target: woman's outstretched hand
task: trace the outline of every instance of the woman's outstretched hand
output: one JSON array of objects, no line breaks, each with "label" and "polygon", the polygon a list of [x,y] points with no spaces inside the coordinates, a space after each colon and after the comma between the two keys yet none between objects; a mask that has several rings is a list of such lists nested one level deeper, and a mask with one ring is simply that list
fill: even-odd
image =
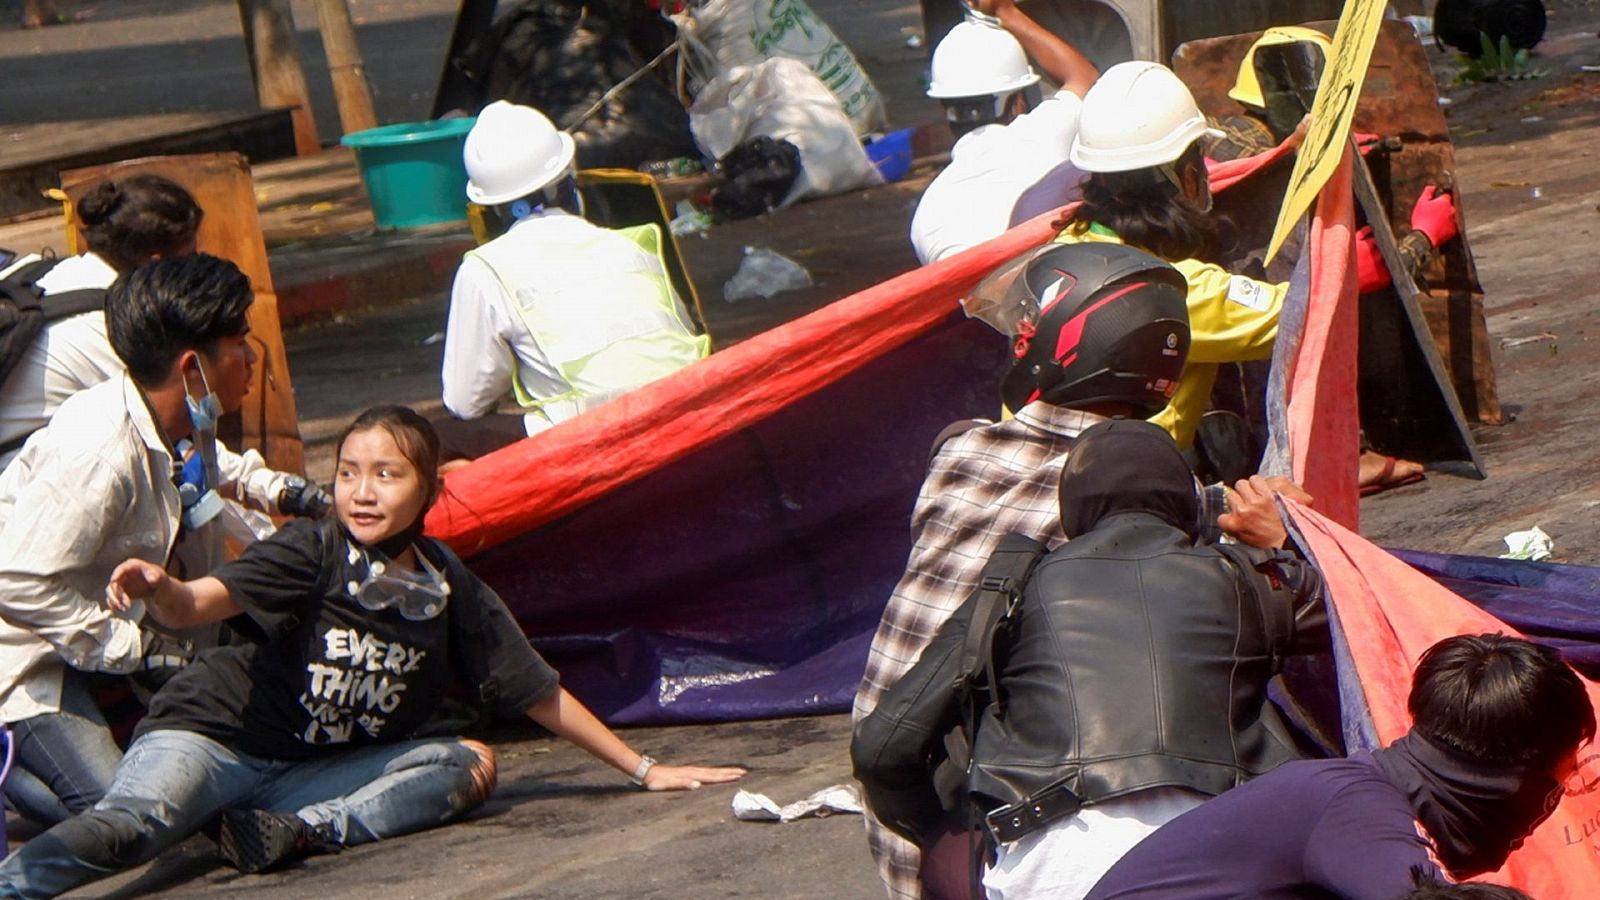
[{"label": "woman's outstretched hand", "polygon": [[106,589],[106,602],[108,607],[118,613],[126,613],[135,601],[152,598],[171,581],[170,576],[163,567],[140,559],[129,559],[115,567]]},{"label": "woman's outstretched hand", "polygon": [[644,777],[644,787],[650,791],[696,790],[704,785],[734,782],[748,773],[743,767],[670,766],[658,764],[651,767]]}]

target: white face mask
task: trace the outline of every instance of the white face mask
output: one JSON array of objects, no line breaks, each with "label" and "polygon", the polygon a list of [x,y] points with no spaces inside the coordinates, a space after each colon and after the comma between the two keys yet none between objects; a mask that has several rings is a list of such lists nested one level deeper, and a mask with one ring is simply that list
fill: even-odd
[{"label": "white face mask", "polygon": [[215,446],[215,436],[217,423],[223,413],[219,398],[210,388],[202,365],[197,356],[196,363],[205,393],[199,400],[188,394],[186,384],[186,403],[190,419],[196,433],[194,443],[203,465],[204,477],[201,487],[205,488],[204,492],[193,491],[193,496],[185,495],[180,487],[184,525],[192,531],[213,520],[222,511],[223,503],[215,488],[221,481]]},{"label": "white face mask", "polygon": [[196,431],[206,435],[213,435],[218,421],[223,414],[220,399],[210,387],[202,365],[197,358],[196,364],[205,393],[197,400],[186,392],[186,402],[191,421]]}]

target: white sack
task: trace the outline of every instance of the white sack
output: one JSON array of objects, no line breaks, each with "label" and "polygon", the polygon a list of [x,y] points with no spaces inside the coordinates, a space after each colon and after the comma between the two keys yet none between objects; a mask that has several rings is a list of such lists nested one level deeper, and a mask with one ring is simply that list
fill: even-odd
[{"label": "white sack", "polygon": [[737,66],[716,77],[701,90],[689,112],[692,132],[699,147],[709,158],[720,159],[740,142],[763,135],[790,141],[799,149],[803,169],[781,206],[787,206],[802,198],[824,196],[882,183],[882,177],[871,162],[835,98],[805,64],[778,57],[753,66]]},{"label": "white sack", "polygon": [[850,50],[804,0],[708,0],[701,6],[691,9],[687,16],[676,17],[693,42],[705,48],[714,60],[700,60],[709,81],[737,66],[753,66],[773,57],[799,60],[814,72],[839,102],[858,137],[884,129],[886,121],[881,95]]}]

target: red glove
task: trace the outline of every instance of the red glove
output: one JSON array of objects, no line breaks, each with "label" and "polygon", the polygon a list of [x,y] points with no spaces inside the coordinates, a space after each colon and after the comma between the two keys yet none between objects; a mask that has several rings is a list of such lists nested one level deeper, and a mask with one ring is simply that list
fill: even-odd
[{"label": "red glove", "polygon": [[1372,133],[1366,133],[1352,130],[1352,135],[1356,143],[1359,150],[1363,156],[1369,155],[1372,151],[1378,147],[1382,140],[1380,135]]},{"label": "red glove", "polygon": [[1422,231],[1436,248],[1458,235],[1456,208],[1452,197],[1449,193],[1440,191],[1432,184],[1424,188],[1411,214],[1410,224],[1413,229]]},{"label": "red glove", "polygon": [[1359,293],[1364,294],[1373,292],[1388,286],[1391,282],[1390,274],[1383,262],[1381,253],[1373,236],[1373,230],[1370,225],[1362,227],[1356,234],[1355,247]]}]

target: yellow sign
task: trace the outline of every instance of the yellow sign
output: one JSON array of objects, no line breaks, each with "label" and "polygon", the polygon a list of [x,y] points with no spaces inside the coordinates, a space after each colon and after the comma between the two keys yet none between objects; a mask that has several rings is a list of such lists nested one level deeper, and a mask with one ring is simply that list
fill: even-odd
[{"label": "yellow sign", "polygon": [[1283,204],[1265,258],[1270,261],[1299,219],[1311,206],[1317,194],[1336,169],[1348,142],[1347,137],[1386,7],[1386,0],[1348,0],[1337,25],[1328,60],[1312,106],[1309,129],[1300,146]]}]

